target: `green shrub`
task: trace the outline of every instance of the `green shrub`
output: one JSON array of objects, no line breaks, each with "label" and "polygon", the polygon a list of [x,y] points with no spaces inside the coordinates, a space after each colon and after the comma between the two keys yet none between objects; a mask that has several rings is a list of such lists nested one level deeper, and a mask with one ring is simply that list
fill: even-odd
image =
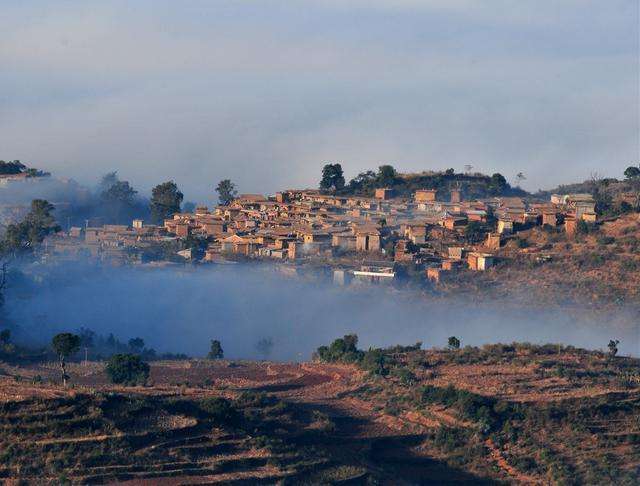
[{"label": "green shrub", "polygon": [[237,402],[240,406],[247,407],[256,407],[263,408],[274,405],[279,401],[275,396],[267,394],[263,392],[245,391],[237,398]]},{"label": "green shrub", "polygon": [[581,235],[584,235],[596,233],[599,229],[599,228],[596,224],[592,223],[588,223],[581,219],[577,222],[577,233]]},{"label": "green shrub", "polygon": [[597,238],[597,240],[598,244],[603,245],[607,245],[612,244],[616,241],[614,237],[610,236],[601,236]]},{"label": "green shrub", "polygon": [[361,361],[360,366],[365,370],[370,372],[375,375],[384,376],[388,374],[389,370],[387,366],[387,359],[383,350],[379,349],[371,349],[365,353]]},{"label": "green shrub", "polygon": [[622,269],[628,272],[634,272],[639,270],[640,268],[640,263],[636,260],[628,259],[624,259],[621,263],[621,265]]},{"label": "green shrub", "polygon": [[338,426],[334,423],[328,415],[318,410],[314,410],[312,414],[313,422],[316,424],[316,428],[321,431],[327,433],[332,433],[336,431]]},{"label": "green shrub", "polygon": [[149,376],[150,368],[148,364],[141,360],[140,356],[129,354],[114,354],[108,361],[106,367],[106,371],[112,383],[128,385],[145,384]]},{"label": "green shrub", "polygon": [[468,432],[461,428],[452,428],[441,426],[437,431],[434,438],[434,441],[437,446],[442,448],[447,451],[452,451],[460,447],[468,445],[469,441]]},{"label": "green shrub", "polygon": [[529,457],[517,457],[512,460],[513,465],[518,469],[525,472],[529,472],[537,468],[537,463],[533,458]]},{"label": "green shrub", "polygon": [[357,349],[358,337],[354,334],[350,335],[346,335],[342,338],[335,339],[330,346],[322,346],[317,349],[317,355],[320,360],[327,362],[344,362],[351,363],[356,362],[362,359],[364,353]]},{"label": "green shrub", "polygon": [[414,386],[417,382],[417,378],[415,374],[406,368],[393,368],[392,375],[396,377],[402,385],[407,386]]},{"label": "green shrub", "polygon": [[505,420],[509,420],[514,415],[514,411],[509,405],[503,404],[492,398],[479,395],[473,393],[465,390],[459,390],[450,385],[444,388],[429,385],[421,387],[421,399],[424,404],[439,404],[449,407],[453,407],[460,413],[463,418],[474,421],[479,425],[482,432],[486,433],[501,425]]},{"label": "green shrub", "polygon": [[422,345],[422,341],[418,341],[413,345],[395,345],[384,349],[386,352],[394,354],[397,353],[407,353],[421,350]]},{"label": "green shrub", "polygon": [[422,354],[418,353],[412,353],[407,356],[407,365],[410,369],[419,370],[425,370],[430,368],[431,364]]},{"label": "green shrub", "polygon": [[219,426],[230,426],[238,424],[239,413],[229,400],[221,397],[211,397],[203,399],[199,403],[200,409],[212,418]]}]

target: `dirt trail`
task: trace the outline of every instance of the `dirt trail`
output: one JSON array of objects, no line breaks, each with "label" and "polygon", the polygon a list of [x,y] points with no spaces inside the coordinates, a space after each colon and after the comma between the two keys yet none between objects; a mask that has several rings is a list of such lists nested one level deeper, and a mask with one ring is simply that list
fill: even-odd
[{"label": "dirt trail", "polygon": [[86,442],[102,442],[109,439],[122,437],[126,434],[114,434],[110,435],[104,435],[90,436],[74,438],[58,438],[44,439],[35,441],[35,444],[39,445],[62,444],[70,444]]},{"label": "dirt trail", "polygon": [[502,471],[506,473],[510,478],[514,480],[519,484],[545,484],[544,482],[531,476],[522,473],[508,463],[501,452],[489,438],[484,442],[490,453],[490,457]]},{"label": "dirt trail", "polygon": [[[315,387],[315,393],[308,394],[310,390],[306,388],[296,394],[320,402],[339,401],[339,408],[349,415],[363,417],[369,417],[371,421],[384,426],[394,433],[424,433],[444,425],[450,427],[468,427],[473,424],[458,419],[444,409],[433,407],[428,410],[430,416],[426,416],[416,411],[407,412],[400,416],[394,416],[373,410],[371,403],[354,397],[346,397],[338,400],[336,396],[338,392],[343,393],[356,388],[356,382],[351,382],[350,378],[355,371],[346,368],[334,370],[330,373],[308,364],[301,367],[308,373],[305,379],[318,374],[331,375],[331,380]],[[537,479],[522,473],[509,464],[497,447],[488,439],[485,443],[490,453],[490,457],[501,470],[511,479],[520,484],[543,484]]]}]

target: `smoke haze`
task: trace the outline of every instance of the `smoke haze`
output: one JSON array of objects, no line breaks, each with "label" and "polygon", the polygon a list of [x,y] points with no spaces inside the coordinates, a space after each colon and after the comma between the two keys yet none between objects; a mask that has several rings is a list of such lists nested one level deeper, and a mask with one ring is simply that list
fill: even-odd
[{"label": "smoke haze", "polygon": [[211,339],[221,339],[227,358],[262,358],[255,345],[261,338],[272,338],[274,345],[269,360],[306,360],[317,347],[347,333],[358,333],[361,348],[406,344],[422,341],[425,348],[445,346],[447,336],[455,335],[461,338],[463,345],[481,345],[487,343],[521,341],[540,343],[556,342],[594,349],[604,349],[610,338],[620,339],[620,354],[640,355],[638,324],[630,312],[621,312],[604,319],[570,313],[562,309],[515,308],[499,302],[477,305],[451,299],[434,300],[411,293],[375,288],[347,289],[277,275],[273,267],[242,266],[150,269],[128,268],[117,269],[70,264],[43,270],[50,276],[34,280],[44,282],[29,287],[17,285],[8,290],[7,309],[11,318],[21,327],[22,338],[46,343],[53,333],[86,327],[104,335],[111,333],[123,340],[138,336],[159,352],[183,353],[193,356],[205,356]]},{"label": "smoke haze", "polygon": [[146,193],[160,181],[174,178],[188,198],[205,204],[213,199],[212,186],[222,178],[232,178],[243,192],[272,192],[285,187],[315,186],[324,161],[343,162],[347,176],[391,162],[402,172],[470,165],[483,172],[502,172],[510,181],[520,170],[526,172],[525,188],[533,190],[587,178],[592,171],[616,177],[637,158],[640,147],[638,112],[638,2],[634,0],[593,0],[472,2],[468,0],[282,1],[235,1],[99,0],[0,1],[3,35],[0,45],[0,145],[3,155],[88,183],[99,173],[114,169]]}]

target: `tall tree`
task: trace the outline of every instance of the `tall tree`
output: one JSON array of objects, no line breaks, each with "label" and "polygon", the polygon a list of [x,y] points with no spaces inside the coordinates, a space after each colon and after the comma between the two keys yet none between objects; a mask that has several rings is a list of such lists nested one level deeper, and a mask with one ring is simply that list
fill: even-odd
[{"label": "tall tree", "polygon": [[358,175],[350,180],[348,184],[348,189],[353,192],[358,193],[362,193],[366,191],[375,187],[376,177],[376,173],[370,170],[368,171],[359,173]]},{"label": "tall tree", "polygon": [[150,203],[151,220],[155,224],[161,223],[166,219],[170,217],[174,214],[180,212],[180,207],[184,196],[179,190],[174,181],[169,181],[164,183],[160,184],[153,188]]},{"label": "tall tree", "polygon": [[451,335],[448,339],[448,348],[451,350],[455,350],[460,349],[460,344],[461,346],[460,340],[456,337]]},{"label": "tall tree", "polygon": [[229,205],[237,195],[236,185],[229,179],[224,179],[219,182],[216,188],[218,195],[219,199],[219,203],[224,206]]},{"label": "tall tree", "polygon": [[100,194],[108,190],[120,180],[117,174],[117,170],[103,175],[98,185],[98,190]]},{"label": "tall tree", "polygon": [[635,166],[629,166],[624,172],[625,177],[630,180],[640,179],[640,168]]},{"label": "tall tree", "polygon": [[81,341],[80,336],[70,333],[60,333],[53,337],[52,342],[52,347],[54,351],[58,356],[62,375],[63,385],[65,388],[67,384],[66,363],[66,359],[80,349]]},{"label": "tall tree", "polygon": [[211,340],[209,353],[207,354],[207,358],[213,360],[219,359],[223,359],[224,355],[223,349],[219,340]]},{"label": "tall tree", "polygon": [[379,186],[389,186],[393,185],[396,179],[397,175],[395,168],[391,165],[383,165],[378,167],[377,182]]},{"label": "tall tree", "polygon": [[489,191],[494,195],[500,195],[504,193],[509,187],[505,177],[499,173],[494,173],[491,177],[488,187]]},{"label": "tall tree", "polygon": [[324,165],[322,172],[322,178],[319,185],[321,190],[326,191],[334,191],[341,190],[345,185],[345,180],[342,167],[340,163],[333,164],[329,163]]},{"label": "tall tree", "polygon": [[135,205],[135,198],[137,191],[132,188],[128,181],[122,181],[118,180],[109,187],[103,190],[100,196],[102,202],[104,206],[105,213],[110,222],[117,223],[122,223],[132,215]]},{"label": "tall tree", "polygon": [[2,243],[2,251],[6,253],[20,254],[32,252],[35,247],[49,234],[60,230],[52,213],[55,207],[46,200],[37,199],[32,201],[30,211],[21,222],[8,225]]}]

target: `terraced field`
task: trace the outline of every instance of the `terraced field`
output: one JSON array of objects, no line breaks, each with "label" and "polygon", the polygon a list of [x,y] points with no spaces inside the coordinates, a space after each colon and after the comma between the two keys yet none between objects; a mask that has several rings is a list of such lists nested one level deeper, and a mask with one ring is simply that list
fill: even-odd
[{"label": "terraced field", "polygon": [[0,365],[0,477],[9,484],[22,480],[35,484],[57,484],[69,481],[76,484],[436,484],[485,483],[570,484],[574,482],[633,484],[640,476],[640,393],[633,374],[639,361],[623,358],[613,361],[593,352],[508,347],[481,350],[388,352],[386,374],[373,374],[356,365],[321,363],[301,364],[189,360],[152,363],[149,385],[129,388],[108,385],[101,363],[70,364],[72,389],[60,388],[55,365],[45,363],[19,367]]},{"label": "terraced field", "polygon": [[[363,374],[351,367],[313,364],[168,362],[153,364],[154,387],[124,389],[106,385],[99,365],[72,365],[73,390],[64,391],[47,380],[55,380],[55,367],[46,365],[27,368],[4,368],[16,375],[1,377],[4,396],[21,398],[5,400],[0,406],[1,467],[0,478],[54,483],[68,479],[78,484],[272,484],[365,483],[373,476],[393,483],[402,468],[406,477],[432,478],[436,482],[446,482],[452,478],[477,478],[426,456],[422,457],[411,452],[422,440],[414,429],[390,426],[363,403],[350,402],[342,398],[359,387]],[[232,408],[228,416],[215,407],[221,397],[229,397]],[[28,383],[38,375],[38,384]]]}]

